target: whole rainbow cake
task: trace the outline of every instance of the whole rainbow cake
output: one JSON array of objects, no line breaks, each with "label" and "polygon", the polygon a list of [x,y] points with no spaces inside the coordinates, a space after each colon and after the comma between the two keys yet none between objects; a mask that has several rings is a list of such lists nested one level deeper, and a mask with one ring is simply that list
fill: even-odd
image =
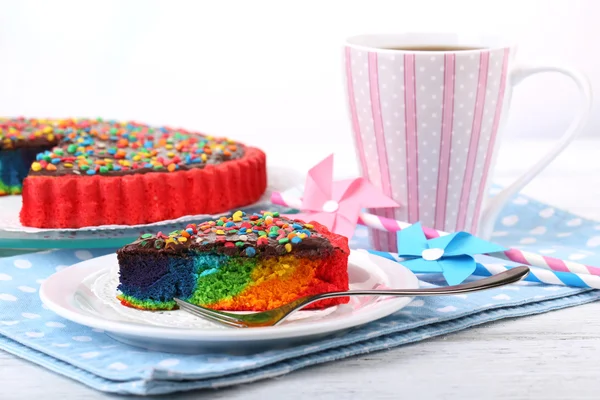
[{"label": "whole rainbow cake", "polygon": [[[347,266],[349,251],[347,238],[330,232],[327,228],[314,222],[310,224],[282,217],[277,213],[266,212],[250,215],[237,211],[233,215],[195,225],[191,224],[184,229],[165,234],[145,234],[134,242],[118,250],[119,276],[118,297],[123,305],[148,310],[167,310],[175,308],[174,296],[198,305],[215,309],[237,311],[259,311],[275,308],[303,296],[326,292],[348,290],[348,277]],[[306,308],[320,308],[346,303],[349,298],[333,298],[314,303]]]},{"label": "whole rainbow cake", "polygon": [[153,127],[137,123],[97,119],[42,120],[17,118],[0,120],[0,194],[23,193],[23,203],[20,216],[22,225],[44,228],[75,228],[103,225],[131,225],[144,224],[191,215],[220,213],[256,202],[266,190],[266,156],[261,150],[231,140],[168,127]]}]

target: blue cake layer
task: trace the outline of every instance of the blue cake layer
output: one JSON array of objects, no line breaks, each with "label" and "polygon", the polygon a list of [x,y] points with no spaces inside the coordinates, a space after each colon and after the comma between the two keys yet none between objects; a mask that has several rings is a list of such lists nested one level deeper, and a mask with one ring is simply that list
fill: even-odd
[{"label": "blue cake layer", "polygon": [[158,253],[152,257],[142,254],[135,254],[119,255],[120,273],[120,284],[118,288],[124,295],[142,300],[149,300],[161,302],[170,301],[175,297],[187,299],[192,296],[196,288],[199,277],[209,275],[216,272],[229,261],[230,257],[211,253],[190,253],[179,255],[169,255]]},{"label": "blue cake layer", "polygon": [[169,309],[175,306],[174,297],[195,301],[196,304],[212,304],[222,300],[232,298],[240,293],[252,283],[252,273],[257,265],[257,259],[245,257],[223,255],[211,252],[189,251],[177,254],[155,253],[150,256],[143,251],[138,253],[128,253],[118,252],[120,271],[119,299],[126,305],[146,309]]},{"label": "blue cake layer", "polygon": [[35,159],[37,154],[44,149],[38,148],[21,148],[17,149],[0,151],[0,194],[20,193],[20,189],[22,186],[22,182],[28,174],[31,164]]},{"label": "blue cake layer", "polygon": [[195,289],[195,269],[193,257],[179,257],[171,255],[158,254],[150,258],[140,254],[120,257],[120,284],[118,288],[123,294],[140,299],[151,299],[155,301],[169,301],[176,297],[189,298]]}]

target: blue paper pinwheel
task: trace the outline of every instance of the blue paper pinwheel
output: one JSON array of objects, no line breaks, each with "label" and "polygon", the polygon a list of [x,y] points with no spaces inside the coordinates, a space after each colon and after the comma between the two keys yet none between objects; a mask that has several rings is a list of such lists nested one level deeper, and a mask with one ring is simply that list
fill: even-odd
[{"label": "blue paper pinwheel", "polygon": [[397,238],[398,256],[405,260],[399,260],[388,252],[370,251],[370,252],[401,263],[412,271],[418,273],[441,272],[450,286],[461,283],[474,272],[478,264],[472,256],[506,250],[499,245],[482,240],[466,232],[459,232],[427,240],[420,223],[415,223],[409,227],[397,232]]}]

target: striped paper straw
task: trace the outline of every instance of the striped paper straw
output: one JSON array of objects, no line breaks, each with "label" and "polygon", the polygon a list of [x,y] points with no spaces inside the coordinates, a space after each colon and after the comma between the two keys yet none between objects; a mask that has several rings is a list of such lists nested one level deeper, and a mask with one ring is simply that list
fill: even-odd
[{"label": "striped paper straw", "polygon": [[[564,286],[586,288],[600,289],[600,276],[581,274],[566,272],[559,272],[538,268],[532,267],[529,274],[524,279],[525,281]],[[506,266],[497,264],[478,264],[476,269],[473,274],[477,276],[491,276],[505,271],[511,268]]]},{"label": "striped paper straw", "polygon": [[[541,255],[512,248],[502,252],[497,252],[486,254],[492,257],[498,258],[515,262],[521,264],[527,265],[558,272],[600,276],[600,268],[579,263]],[[387,231],[396,232],[411,226],[411,224],[367,213],[360,213],[358,223],[372,228]],[[286,206],[297,209],[302,209],[302,202],[300,199],[284,194],[286,193],[272,192],[271,201],[275,204]],[[440,231],[427,227],[423,227],[424,234],[429,239],[450,234],[447,232]]]}]

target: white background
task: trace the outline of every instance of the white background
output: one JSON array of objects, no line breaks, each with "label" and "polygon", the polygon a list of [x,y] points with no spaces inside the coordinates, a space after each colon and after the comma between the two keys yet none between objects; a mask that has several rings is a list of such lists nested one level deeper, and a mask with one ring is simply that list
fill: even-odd
[{"label": "white background", "polygon": [[[532,62],[549,61],[575,66],[588,74],[598,93],[600,88],[600,1],[495,1],[377,1],[373,0],[347,1],[306,0],[302,1],[16,1],[0,0],[0,114],[36,116],[98,116],[183,127],[253,143],[273,154],[280,152],[293,141],[302,140],[315,144],[308,157],[317,161],[334,150],[347,154],[353,150],[344,94],[341,45],[345,37],[356,33],[412,31],[458,31],[502,33],[516,38],[520,44],[519,60]],[[562,133],[579,102],[574,85],[565,77],[553,73],[529,78],[515,89],[511,116],[505,132],[507,138],[556,138]],[[585,134],[594,136],[600,126],[598,105]],[[513,140],[505,140],[504,145],[509,147]]]}]

